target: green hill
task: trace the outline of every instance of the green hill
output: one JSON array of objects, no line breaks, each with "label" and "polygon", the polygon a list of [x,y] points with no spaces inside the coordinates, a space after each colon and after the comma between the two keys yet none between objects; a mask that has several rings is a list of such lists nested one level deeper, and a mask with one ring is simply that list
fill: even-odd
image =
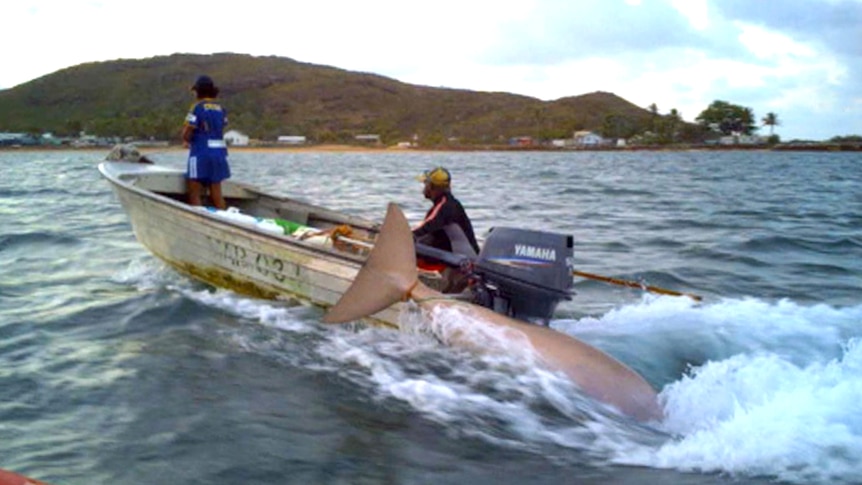
[{"label": "green hill", "polygon": [[514,94],[428,87],[408,84],[377,75],[300,62],[280,57],[260,57],[226,53],[210,55],[177,54],[136,60],[120,60],[77,65],[0,92],[0,131],[71,135],[83,130],[90,134],[177,139],[183,117],[193,99],[188,88],[199,74],[206,73],[214,78],[221,91],[220,97],[229,110],[232,127],[259,139],[272,141],[279,135],[306,135],[310,141],[322,143],[352,140],[355,134],[370,133],[382,135],[385,144],[408,140],[417,134],[422,144],[431,145],[457,139],[459,143],[497,144],[516,136],[529,136],[540,139],[567,138],[576,130],[590,130],[610,136],[629,136],[649,129],[653,114],[615,95],[599,92],[549,101]]}]

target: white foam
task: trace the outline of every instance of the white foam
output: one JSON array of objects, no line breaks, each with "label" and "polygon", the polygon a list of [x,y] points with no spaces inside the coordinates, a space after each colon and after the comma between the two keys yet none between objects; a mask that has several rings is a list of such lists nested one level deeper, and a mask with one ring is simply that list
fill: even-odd
[{"label": "white foam", "polygon": [[241,318],[257,321],[265,325],[297,333],[305,333],[317,331],[309,316],[315,310],[311,307],[300,305],[288,305],[282,302],[256,299],[243,296],[228,290],[220,289],[213,290],[207,289],[198,289],[181,286],[172,288],[190,299],[210,307],[216,308]]},{"label": "white foam", "polygon": [[768,302],[752,298],[723,300],[706,304],[695,304],[684,298],[647,296],[639,303],[617,308],[598,318],[586,318],[577,321],[563,320],[552,322],[554,328],[584,340],[611,353],[625,362],[639,367],[672,370],[672,366],[682,358],[697,366],[708,360],[715,361],[726,359],[736,355],[769,351],[799,366],[817,362],[824,363],[839,356],[843,345],[852,337],[862,337],[862,306],[839,308],[821,304],[806,306],[787,300]]},{"label": "white foam", "polygon": [[[569,380],[537,365],[527,340],[511,339],[510,331],[503,332],[456,308],[437,307],[418,321],[411,315],[407,332],[373,329],[363,330],[356,334],[341,332],[332,335],[321,354],[337,360],[350,369],[364,371],[347,374],[359,384],[368,387],[381,399],[395,399],[405,403],[429,419],[443,424],[457,434],[476,437],[501,446],[524,449],[553,444],[601,455],[606,459],[623,445],[595,447],[598,437],[611,442],[640,442],[631,436],[643,435],[644,429],[629,429],[629,421],[579,393]],[[476,349],[446,346],[440,342],[452,338],[466,338],[482,342]]]},{"label": "white foam", "polygon": [[706,472],[722,472],[749,476],[760,475],[774,476],[793,483],[850,483],[862,476],[862,414],[859,409],[862,398],[862,341],[854,339],[846,343],[842,356],[824,364],[816,363],[801,367],[772,353],[740,355],[694,369],[691,374],[666,387],[661,394],[667,415],[664,427],[679,437],[656,449],[642,449],[640,453],[619,457],[620,462],[657,467]]},{"label": "white foam", "polygon": [[170,269],[163,263],[151,256],[145,255],[130,262],[127,267],[112,275],[112,280],[117,283],[137,286],[139,290],[147,291],[164,287],[168,284],[178,281],[181,277],[174,271]]}]

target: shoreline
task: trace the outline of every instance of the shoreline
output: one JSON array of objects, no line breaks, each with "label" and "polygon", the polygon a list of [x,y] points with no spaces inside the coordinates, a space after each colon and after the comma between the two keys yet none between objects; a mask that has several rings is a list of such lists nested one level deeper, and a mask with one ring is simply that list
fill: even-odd
[{"label": "shoreline", "polygon": [[[423,147],[369,146],[334,144],[291,146],[266,145],[260,146],[229,146],[230,151],[253,153],[417,153],[454,152],[552,152],[556,153],[571,152],[622,152],[654,151],[673,152],[704,151],[799,151],[822,152],[855,152],[862,151],[862,144],[824,144],[814,145],[790,145],[762,146],[758,145],[712,146],[701,145],[695,146],[604,147],[566,148],[539,146],[517,146],[499,145]],[[0,152],[13,151],[110,151],[112,147],[103,146],[74,147],[66,145],[54,146],[39,145],[35,146],[0,146]],[[129,143],[136,146],[142,155],[158,153],[187,151],[180,145],[137,145]]]}]

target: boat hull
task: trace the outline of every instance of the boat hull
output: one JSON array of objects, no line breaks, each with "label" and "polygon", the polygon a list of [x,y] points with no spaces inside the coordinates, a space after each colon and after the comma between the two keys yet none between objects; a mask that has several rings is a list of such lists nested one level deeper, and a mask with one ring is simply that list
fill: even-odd
[{"label": "boat hull", "polygon": [[[362,255],[304,242],[290,237],[273,234],[217,217],[212,212],[189,206],[166,195],[166,190],[185,190],[176,186],[179,172],[158,167],[112,162],[100,164],[100,172],[111,184],[113,190],[128,216],[136,239],[156,256],[181,273],[205,283],[257,298],[302,302],[323,307],[334,305],[351,284],[364,260]],[[328,210],[293,201],[280,201],[285,208],[295,213],[301,209],[309,213],[325,213],[334,225],[340,222],[357,224],[355,218],[336,219]],[[371,322],[397,327],[401,307],[397,305],[371,316]],[[251,207],[257,194],[237,185],[236,201]],[[154,184],[157,177],[164,178],[162,192],[142,189],[141,185]],[[369,221],[361,221],[366,228],[374,227]],[[270,206],[279,207],[270,200]]]}]

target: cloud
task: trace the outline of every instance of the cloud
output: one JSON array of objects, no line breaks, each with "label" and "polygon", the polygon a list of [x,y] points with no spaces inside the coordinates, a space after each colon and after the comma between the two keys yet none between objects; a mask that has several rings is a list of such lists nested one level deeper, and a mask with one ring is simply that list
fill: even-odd
[{"label": "cloud", "polygon": [[782,121],[781,137],[827,138],[836,134],[862,133],[862,120],[857,114],[862,104],[862,49],[862,0],[784,0],[780,4],[747,0],[511,0],[484,1],[438,0],[432,3],[391,0],[291,2],[274,3],[262,0],[245,0],[241,3],[213,0],[205,4],[159,0],[138,3],[85,0],[31,0],[4,5],[4,29],[0,29],[0,44],[6,46],[0,87],[10,87],[79,63],[170,54],[228,52],[289,57],[300,61],[380,74],[414,84],[486,91],[505,91],[548,100],[601,90],[615,93],[644,108],[655,102],[663,113],[675,108],[691,121],[716,98],[753,108],[758,118],[773,110]]},{"label": "cloud", "polygon": [[774,86],[781,95],[773,104],[798,113],[800,125],[823,135],[862,133],[862,127],[858,115],[854,116],[862,106],[862,86],[856,81],[862,73],[862,2],[855,0],[824,0],[814,1],[790,0],[781,4],[780,8],[769,8],[761,2],[730,1],[716,2],[723,15],[730,16],[747,25],[783,36],[808,49],[806,55],[797,56],[797,69],[775,79]]},{"label": "cloud", "polygon": [[[488,68],[507,72],[499,78],[500,88],[528,94],[529,87],[541,83],[545,99],[598,90],[612,91],[644,107],[655,102],[663,113],[675,108],[691,121],[714,100],[718,99],[753,107],[757,115],[778,111],[786,127],[794,127],[799,137],[829,137],[848,122],[842,104],[858,105],[860,97],[854,82],[860,61],[854,57],[862,45],[858,20],[861,2],[791,1],[777,6],[760,2],[732,1],[610,2],[592,1],[571,3],[551,0],[531,2],[520,18],[502,25],[485,58]],[[813,123],[814,116],[833,113]]]},{"label": "cloud", "polygon": [[529,7],[520,9],[522,15],[503,24],[498,28],[497,37],[486,55],[489,62],[495,64],[547,65],[582,58],[624,55],[633,56],[674,48],[690,47],[694,43],[709,43],[708,39],[700,36],[698,31],[692,27],[687,18],[666,2],[657,2],[648,7],[642,4],[632,4],[620,1],[592,0],[573,2],[559,0],[533,1]]},{"label": "cloud", "polygon": [[862,31],[859,27],[862,23],[862,2],[855,0],[785,0],[779,5],[762,2],[754,2],[742,0],[724,0],[715,3],[715,8],[724,16],[760,26],[773,31],[782,32],[800,41],[822,46],[828,50],[842,56],[862,56]]}]

